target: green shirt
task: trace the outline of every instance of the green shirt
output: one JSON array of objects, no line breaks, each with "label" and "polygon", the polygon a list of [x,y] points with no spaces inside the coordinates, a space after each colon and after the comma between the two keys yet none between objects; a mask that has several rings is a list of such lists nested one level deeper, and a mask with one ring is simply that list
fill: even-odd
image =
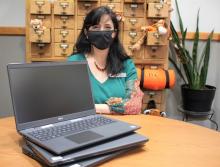
[{"label": "green shirt", "polygon": [[[118,97],[125,98],[126,92],[126,82],[129,80],[136,80],[137,78],[137,74],[135,66],[132,60],[130,59],[128,59],[123,62],[124,66],[124,70],[115,77],[113,77],[109,76],[107,80],[103,83],[100,83],[95,77],[89,69],[89,74],[92,90],[94,100],[96,104],[103,104],[111,97]],[[68,61],[86,61],[86,59],[84,55],[82,54],[75,54],[77,55],[73,55],[68,58]]]}]

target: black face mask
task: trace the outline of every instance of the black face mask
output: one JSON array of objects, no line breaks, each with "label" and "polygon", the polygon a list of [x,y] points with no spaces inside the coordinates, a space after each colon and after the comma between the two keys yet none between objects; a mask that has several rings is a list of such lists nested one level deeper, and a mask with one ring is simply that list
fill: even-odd
[{"label": "black face mask", "polygon": [[101,50],[103,50],[109,47],[111,44],[113,40],[112,35],[113,31],[88,31],[87,35],[88,37],[88,41],[97,48]]}]

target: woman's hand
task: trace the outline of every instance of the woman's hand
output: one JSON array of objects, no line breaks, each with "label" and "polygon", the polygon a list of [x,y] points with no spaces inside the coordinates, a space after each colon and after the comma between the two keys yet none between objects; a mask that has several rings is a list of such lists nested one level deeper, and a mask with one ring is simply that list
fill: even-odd
[{"label": "woman's hand", "polygon": [[111,114],[111,112],[109,106],[106,104],[95,104],[96,113],[99,114]]}]

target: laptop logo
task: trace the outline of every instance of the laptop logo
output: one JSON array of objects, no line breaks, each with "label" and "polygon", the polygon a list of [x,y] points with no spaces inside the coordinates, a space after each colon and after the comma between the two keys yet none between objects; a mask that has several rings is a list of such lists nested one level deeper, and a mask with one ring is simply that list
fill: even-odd
[{"label": "laptop logo", "polygon": [[58,121],[62,121],[63,119],[63,117],[58,117]]}]

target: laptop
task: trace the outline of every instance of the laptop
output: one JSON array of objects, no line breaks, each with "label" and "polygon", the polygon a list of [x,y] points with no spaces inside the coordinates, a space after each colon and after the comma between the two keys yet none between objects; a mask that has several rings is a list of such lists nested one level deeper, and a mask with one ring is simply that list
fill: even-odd
[{"label": "laptop", "polygon": [[114,137],[134,131],[140,128],[139,126],[113,119],[108,118],[96,113],[89,78],[87,62],[45,62],[43,63],[17,64],[10,64],[7,66],[10,89],[17,131],[30,141],[56,154],[59,154],[83,147]]},{"label": "laptop", "polygon": [[26,141],[26,143],[36,155],[42,159],[47,165],[51,166],[55,166],[65,164],[65,163],[78,161],[87,158],[91,158],[91,157],[100,155],[113,152],[118,151],[136,146],[136,147],[142,145],[149,140],[145,137],[139,134],[133,133],[132,134],[126,135],[103,142],[102,142],[97,145],[93,145],[89,147],[72,152],[60,155],[55,155],[40,147],[28,141]]},{"label": "laptop", "polygon": [[[79,161],[66,164],[60,165],[58,166],[61,167],[94,167],[112,159],[116,157],[136,149],[140,147],[132,147],[128,149],[125,149],[115,152],[110,153],[97,156],[91,158],[85,159]],[[22,152],[26,155],[38,161],[43,167],[47,167],[49,165],[45,164],[44,160],[43,160],[39,157],[25,144],[23,145],[22,146]]]}]

